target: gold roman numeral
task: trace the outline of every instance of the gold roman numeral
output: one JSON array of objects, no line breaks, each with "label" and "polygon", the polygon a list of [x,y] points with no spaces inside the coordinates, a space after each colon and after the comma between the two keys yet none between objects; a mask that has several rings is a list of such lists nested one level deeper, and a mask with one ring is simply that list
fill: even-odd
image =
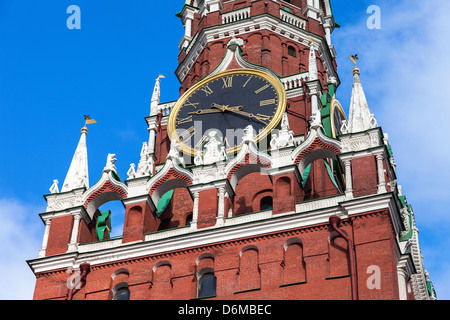
[{"label": "gold roman numeral", "polygon": [[193,136],[195,132],[195,129],[192,125],[191,127],[185,130],[183,130],[182,134],[180,136],[181,140],[184,141],[188,140],[189,139]]},{"label": "gold roman numeral", "polygon": [[250,76],[243,86],[243,87],[247,87],[246,86],[253,77],[254,76]]},{"label": "gold roman numeral", "polygon": [[272,117],[268,115],[259,114],[258,112],[257,116],[259,120],[266,121],[270,119]]},{"label": "gold roman numeral", "polygon": [[255,94],[258,94],[268,88],[269,88],[269,85],[268,84],[255,91]]},{"label": "gold roman numeral", "polygon": [[261,107],[274,104],[276,103],[276,100],[274,99],[270,99],[262,101],[261,100],[260,105]]},{"label": "gold roman numeral", "polygon": [[232,86],[233,80],[233,76],[227,76],[229,77],[222,78],[222,79],[224,83],[223,87],[222,88],[222,89],[227,88],[233,87]]},{"label": "gold roman numeral", "polygon": [[180,125],[185,123],[192,122],[193,120],[192,116],[189,116],[189,117],[181,119],[176,119],[178,120],[177,125]]},{"label": "gold roman numeral", "polygon": [[190,99],[187,99],[184,105],[185,106],[191,106],[195,108],[198,108],[196,107],[200,104],[198,103],[193,103],[188,100]]},{"label": "gold roman numeral", "polygon": [[226,146],[226,148],[231,148],[231,146],[228,141],[227,137],[225,137],[223,143],[224,146]]},{"label": "gold roman numeral", "polygon": [[206,87],[202,87],[201,90],[206,93],[206,96],[208,96],[213,93],[213,90],[208,86],[204,86]]},{"label": "gold roman numeral", "polygon": [[196,147],[197,149],[201,149],[203,144],[207,138],[206,136],[202,136],[202,139],[201,137],[200,141],[197,142]]}]

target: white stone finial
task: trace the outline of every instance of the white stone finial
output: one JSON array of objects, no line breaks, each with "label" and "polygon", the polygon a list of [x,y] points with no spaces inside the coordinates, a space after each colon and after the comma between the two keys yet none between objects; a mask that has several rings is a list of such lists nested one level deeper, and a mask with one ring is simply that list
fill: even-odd
[{"label": "white stone finial", "polygon": [[183,154],[181,153],[181,149],[179,144],[177,140],[176,139],[172,139],[171,142],[171,146],[169,152],[167,156],[167,159],[179,164],[183,166],[185,166],[184,157],[183,159]]},{"label": "white stone finial", "polygon": [[283,116],[281,123],[281,129],[278,136],[274,134],[270,143],[271,147],[271,150],[274,150],[287,147],[291,147],[294,146],[294,135],[293,131],[288,130],[290,129],[287,113],[284,113]]},{"label": "white stone finial", "polygon": [[130,168],[127,173],[128,177],[128,179],[132,179],[136,178],[136,174],[135,165],[133,162],[131,165],[130,163]]},{"label": "white stone finial", "polygon": [[321,113],[318,109],[315,113],[313,113],[310,119],[311,127],[311,129],[317,129],[322,126],[321,119],[322,118]]},{"label": "white stone finial", "polygon": [[348,124],[347,120],[343,120],[341,126],[340,130],[342,134],[347,134],[348,132]]},{"label": "white stone finial", "polygon": [[198,166],[203,165],[202,151],[198,151],[197,150],[196,155],[194,159],[194,164]]},{"label": "white stone finial", "polygon": [[140,177],[147,176],[153,174],[153,168],[154,160],[150,153],[151,151],[149,146],[147,142],[143,142],[143,144],[140,155],[140,160],[138,166],[137,172],[136,173],[136,177]]},{"label": "white stone finial", "polygon": [[107,159],[106,165],[103,171],[105,172],[116,171],[118,171],[117,170],[114,164],[118,160],[114,157],[116,157],[116,154],[108,154]]},{"label": "white stone finial", "polygon": [[55,179],[53,182],[52,186],[49,188],[51,189],[49,189],[52,194],[59,193],[59,186],[58,188],[59,181]]},{"label": "white stone finial", "polygon": [[252,125],[248,125],[243,131],[243,142],[245,143],[254,142],[255,134],[255,133],[254,129]]},{"label": "white stone finial", "polygon": [[150,116],[152,116],[157,115],[158,111],[158,106],[160,102],[160,79],[165,77],[161,75],[160,74],[156,80],[156,81],[153,92],[151,101]]}]

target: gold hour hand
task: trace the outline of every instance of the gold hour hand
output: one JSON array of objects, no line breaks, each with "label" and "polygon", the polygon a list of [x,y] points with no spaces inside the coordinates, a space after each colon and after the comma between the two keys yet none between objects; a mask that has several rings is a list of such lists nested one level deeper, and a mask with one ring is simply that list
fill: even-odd
[{"label": "gold hour hand", "polygon": [[188,114],[192,115],[196,114],[197,115],[207,114],[216,113],[220,113],[223,111],[219,109],[204,109],[202,110],[203,109],[193,112],[189,112]]}]

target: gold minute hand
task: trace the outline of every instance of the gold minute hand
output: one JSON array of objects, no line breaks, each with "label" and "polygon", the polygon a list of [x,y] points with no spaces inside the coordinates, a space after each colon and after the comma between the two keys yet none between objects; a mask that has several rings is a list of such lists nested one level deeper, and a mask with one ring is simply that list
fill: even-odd
[{"label": "gold minute hand", "polygon": [[234,107],[240,109],[228,108],[227,107],[226,111],[230,111],[235,113],[238,114],[246,116],[250,118],[253,118],[265,124],[265,125],[269,125],[268,124],[266,121],[270,119],[270,116],[263,115],[257,114],[259,115],[254,115],[254,114],[242,111],[243,108],[241,107]]}]

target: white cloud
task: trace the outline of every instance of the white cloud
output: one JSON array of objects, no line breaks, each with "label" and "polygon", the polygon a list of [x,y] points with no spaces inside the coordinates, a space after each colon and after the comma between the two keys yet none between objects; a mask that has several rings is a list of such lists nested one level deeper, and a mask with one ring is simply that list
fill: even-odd
[{"label": "white cloud", "polygon": [[343,84],[337,94],[346,99],[340,102],[345,106],[350,100],[352,77],[351,72],[352,64],[346,57],[358,53],[360,58],[358,65],[361,70],[361,78],[371,111],[376,117],[384,132],[388,133],[397,166],[398,181],[414,210],[418,227],[422,230],[420,234],[425,266],[437,290],[438,298],[449,299],[450,274],[448,270],[450,252],[445,249],[448,236],[440,231],[441,225],[450,222],[449,208],[450,204],[449,165],[450,151],[448,139],[450,109],[447,97],[447,74],[450,69],[450,60],[448,56],[450,45],[446,32],[450,2],[445,0],[425,1],[416,0],[392,1],[383,0],[377,3],[381,9],[382,24],[380,30],[367,30],[365,21],[369,17],[362,15],[360,20],[337,31],[335,45],[340,55],[340,74]]},{"label": "white cloud", "polygon": [[38,215],[40,208],[25,204],[13,199],[0,199],[0,255],[2,259],[0,266],[0,280],[3,290],[0,291],[0,300],[29,300],[33,298],[35,279],[33,273],[27,264],[25,260],[36,258],[42,242],[43,230],[43,226]]},{"label": "white cloud", "polygon": [[[450,70],[450,61],[447,56],[450,49],[450,43],[443,33],[448,20],[447,13],[450,8],[450,2],[443,0],[434,1],[433,6],[428,2],[414,0],[400,2],[384,1],[380,3],[382,18],[381,30],[370,30],[365,27],[365,20],[369,16],[362,16],[360,23],[343,28],[336,48],[342,48],[346,56],[358,52],[360,59],[361,78],[372,111],[385,132],[389,135],[398,169],[398,177],[410,202],[446,201],[449,205],[450,186],[447,182],[450,178],[450,170],[448,170],[449,145],[447,138],[450,116],[445,85],[447,76],[446,71]],[[433,219],[450,219],[446,212],[435,211]],[[349,68],[348,72],[341,70],[340,75],[344,73],[344,80],[351,81],[351,73]],[[351,91],[347,83],[344,91]]]}]

